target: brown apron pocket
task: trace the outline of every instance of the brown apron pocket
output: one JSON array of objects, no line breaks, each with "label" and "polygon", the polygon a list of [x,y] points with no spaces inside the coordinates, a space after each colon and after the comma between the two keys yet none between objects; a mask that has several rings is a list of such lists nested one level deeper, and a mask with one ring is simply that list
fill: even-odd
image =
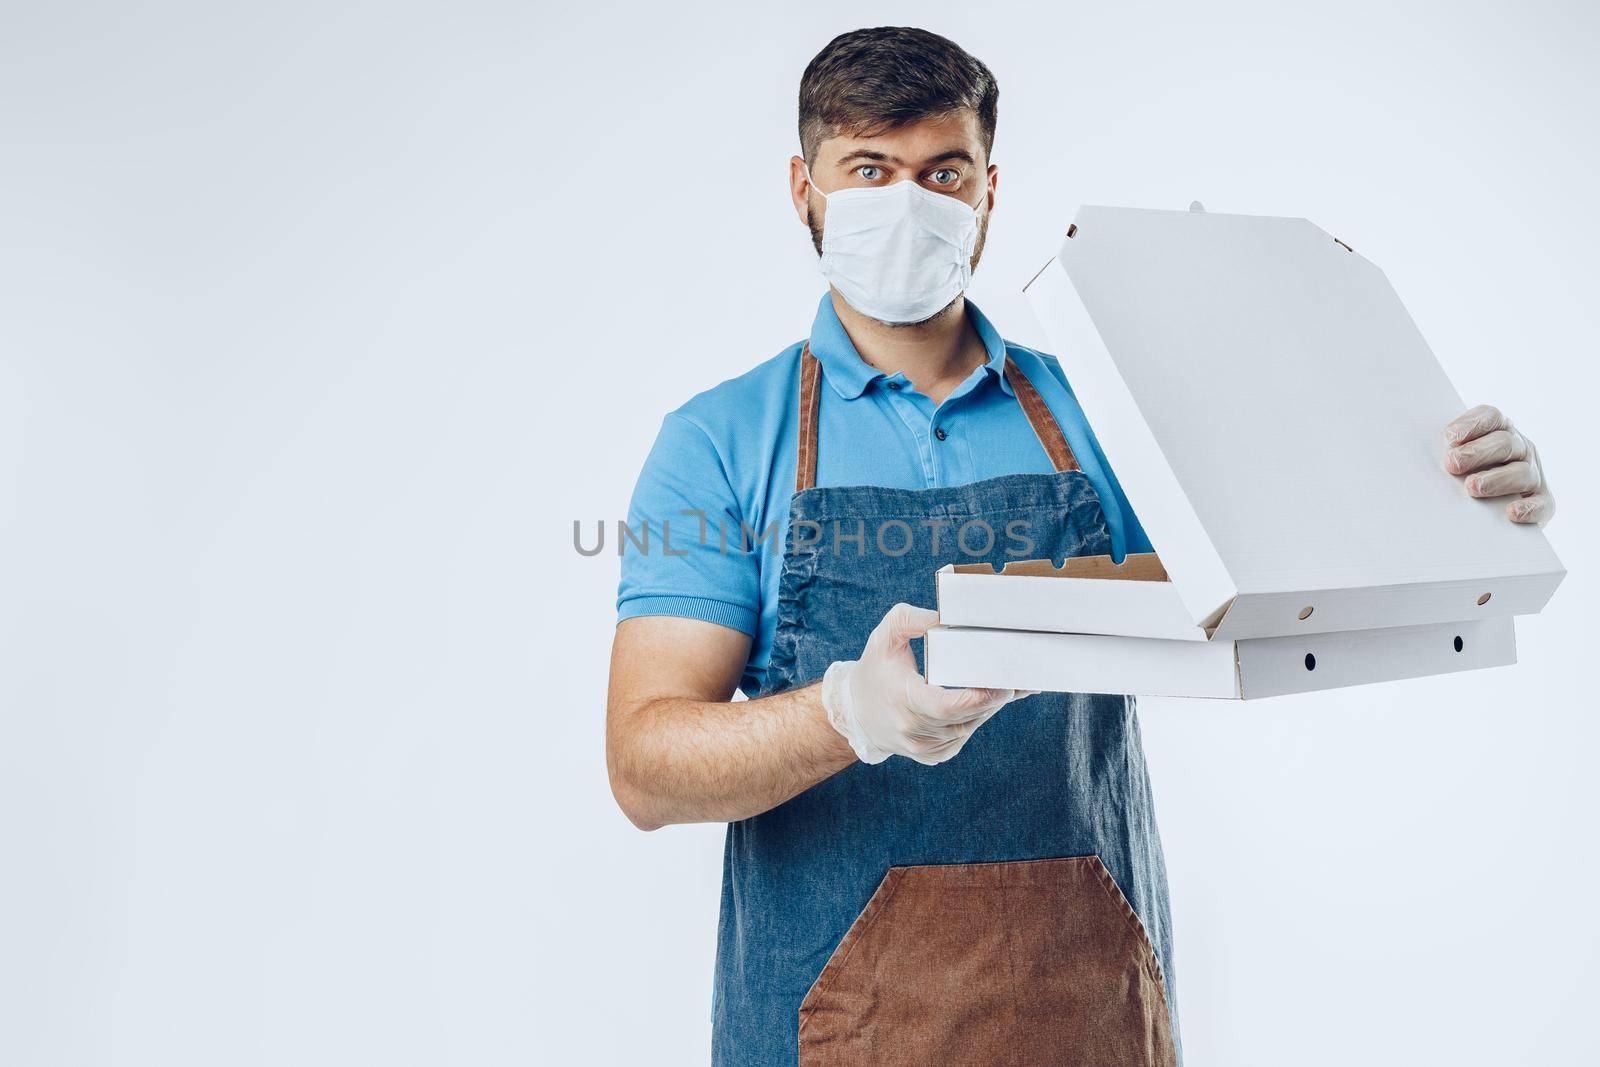
[{"label": "brown apron pocket", "polygon": [[993,863],[892,867],[827,962],[799,1008],[799,1054],[802,1067],[847,1064],[899,1065],[932,1063],[1037,1064],[1069,1063],[1083,1067],[1172,1067],[1175,1055],[1160,966],[1138,917],[1099,858],[1092,856]]}]

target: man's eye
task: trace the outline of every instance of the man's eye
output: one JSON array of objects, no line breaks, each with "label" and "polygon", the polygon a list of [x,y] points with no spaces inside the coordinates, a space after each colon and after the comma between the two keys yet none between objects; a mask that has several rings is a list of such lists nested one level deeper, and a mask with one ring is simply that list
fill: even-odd
[{"label": "man's eye", "polygon": [[930,174],[930,180],[939,185],[946,185],[955,182],[959,176],[957,171],[952,168],[942,168]]},{"label": "man's eye", "polygon": [[881,176],[881,169],[875,166],[870,165],[866,165],[858,168],[858,172],[862,178],[868,181],[877,181]]}]

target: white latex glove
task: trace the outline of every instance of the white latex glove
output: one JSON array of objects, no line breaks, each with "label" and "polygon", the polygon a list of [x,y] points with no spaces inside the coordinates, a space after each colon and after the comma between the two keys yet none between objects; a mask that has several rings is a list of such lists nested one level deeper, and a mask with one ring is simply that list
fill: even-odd
[{"label": "white latex glove", "polygon": [[1449,473],[1464,477],[1465,488],[1472,496],[1486,498],[1513,496],[1506,509],[1508,518],[1517,523],[1544,524],[1554,515],[1555,506],[1536,448],[1497,408],[1480,404],[1452,420],[1445,428],[1446,443],[1450,446],[1443,463]]},{"label": "white latex glove", "polygon": [[938,612],[901,603],[894,606],[871,633],[860,660],[834,662],[824,674],[820,695],[831,725],[847,740],[862,763],[877,764],[897,753],[928,766],[952,758],[983,723],[1008,702],[1034,693],[1009,689],[947,688],[930,685],[919,674],[908,642],[938,622]]}]

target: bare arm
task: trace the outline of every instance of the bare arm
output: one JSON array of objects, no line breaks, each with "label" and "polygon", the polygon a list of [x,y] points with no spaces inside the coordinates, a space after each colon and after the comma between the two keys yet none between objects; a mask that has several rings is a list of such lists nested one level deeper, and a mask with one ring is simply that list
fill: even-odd
[{"label": "bare arm", "polygon": [[675,823],[738,820],[769,810],[853,763],[856,757],[847,741],[829,725],[815,685],[751,701],[730,702],[749,652],[749,635],[711,623],[675,617],[642,617],[621,621],[614,638],[607,712],[607,762],[612,789],[620,807],[635,825],[648,830]]}]

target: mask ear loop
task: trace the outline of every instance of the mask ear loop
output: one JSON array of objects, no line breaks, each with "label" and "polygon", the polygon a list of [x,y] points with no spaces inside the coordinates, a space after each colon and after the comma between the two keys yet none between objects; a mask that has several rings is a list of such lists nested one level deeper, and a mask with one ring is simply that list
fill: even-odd
[{"label": "mask ear loop", "polygon": [[979,201],[971,207],[975,215],[981,215],[988,198],[988,192],[987,183],[985,183]]},{"label": "mask ear loop", "polygon": [[811,189],[815,191],[825,202],[830,195],[819,188],[815,182],[809,171],[809,165],[803,162],[803,166],[807,182]]}]

